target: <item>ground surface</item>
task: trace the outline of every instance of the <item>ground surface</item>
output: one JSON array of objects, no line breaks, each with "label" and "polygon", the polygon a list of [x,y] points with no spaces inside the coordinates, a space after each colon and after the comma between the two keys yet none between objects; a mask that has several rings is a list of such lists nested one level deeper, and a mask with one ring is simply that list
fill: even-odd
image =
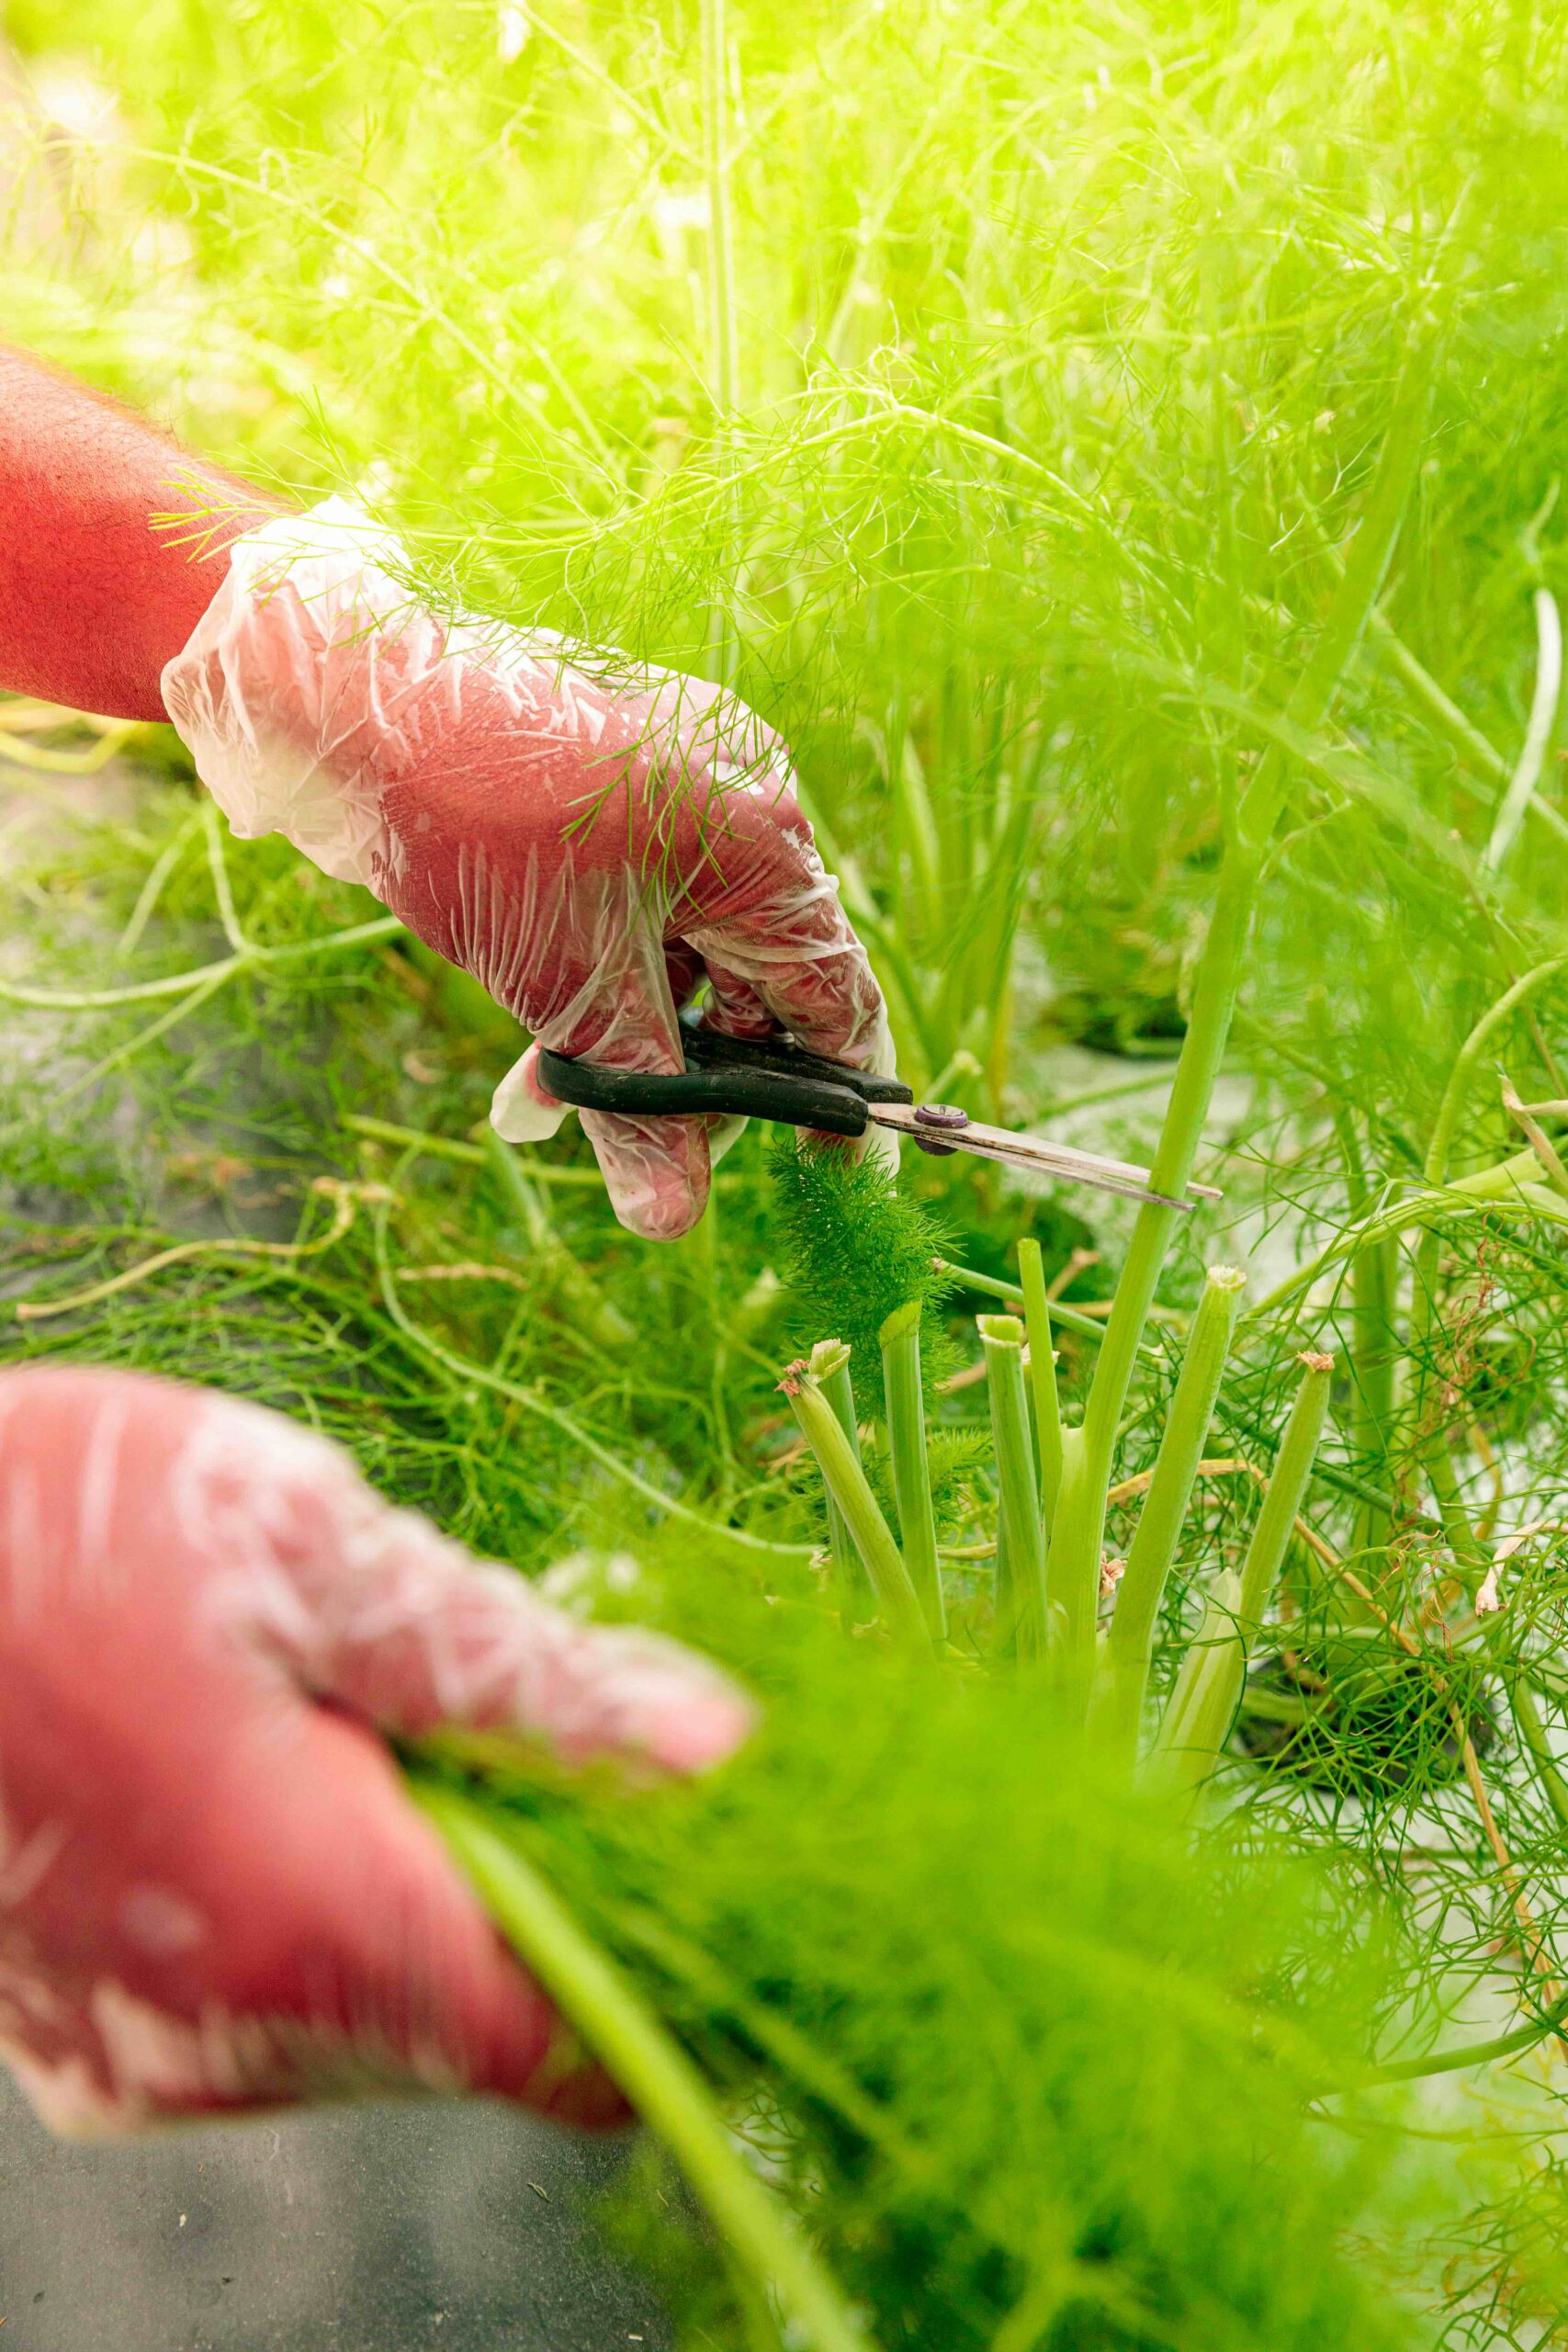
[{"label": "ground surface", "polygon": [[0,2318],[6,2352],[613,2352],[637,2345],[665,2352],[670,2341],[644,2289],[612,2267],[581,2218],[584,2204],[621,2162],[625,2143],[588,2141],[489,2105],[434,2102],[329,2112],[174,2133],[137,2146],[64,2146],[40,2132],[0,2070]]}]

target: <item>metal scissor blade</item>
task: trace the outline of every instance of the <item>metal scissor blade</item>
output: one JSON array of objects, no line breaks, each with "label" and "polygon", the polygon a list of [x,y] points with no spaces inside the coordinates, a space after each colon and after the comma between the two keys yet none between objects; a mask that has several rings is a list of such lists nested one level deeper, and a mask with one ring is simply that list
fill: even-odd
[{"label": "metal scissor blade", "polygon": [[1190,1198],[1178,1198],[1151,1189],[1149,1169],[972,1120],[961,1125],[927,1125],[920,1121],[918,1106],[880,1102],[868,1106],[869,1118],[874,1124],[926,1143],[960,1150],[1111,1193],[1191,1213],[1199,1197],[1220,1198],[1215,1188],[1193,1184]]}]

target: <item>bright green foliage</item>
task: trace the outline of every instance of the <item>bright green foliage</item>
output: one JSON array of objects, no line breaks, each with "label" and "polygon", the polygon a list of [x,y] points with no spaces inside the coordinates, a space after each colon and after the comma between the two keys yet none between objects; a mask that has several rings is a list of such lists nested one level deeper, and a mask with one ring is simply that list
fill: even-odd
[{"label": "bright green foliage", "polygon": [[[684,1248],[648,1251],[616,1228],[581,1137],[519,1196],[484,1142],[483,1113],[510,1046],[453,1026],[401,956],[371,944],[234,978],[154,1039],[169,999],[81,1014],[3,1008],[0,1034],[0,1362],[94,1359],[209,1382],[305,1417],[347,1444],[381,1488],[431,1513],[476,1548],[525,1566],[545,1566],[581,1540],[638,1541],[668,1498],[784,1543],[778,1572],[804,1566],[818,1521],[748,1438],[752,1420],[776,1418],[783,1343],[776,1299],[748,1303],[767,1250],[762,1135],[744,1137],[722,1177],[715,1225]],[[7,874],[6,925],[23,905],[31,975],[65,989],[138,984],[220,954],[211,874],[187,791],[148,795],[135,832],[113,824],[67,829]],[[230,847],[227,872],[245,932],[270,947],[324,934],[362,919],[368,902],[270,842]],[[373,1187],[331,1250],[292,1258],[225,1253],[224,1241],[316,1242],[332,1228],[335,1202],[316,1182]],[[197,1240],[204,1250],[68,1313],[14,1321],[8,1306],[48,1306]],[[113,945],[161,852],[176,850],[143,944],[121,959]],[[584,1282],[615,1318],[584,1311]],[[654,1364],[641,1340],[656,1326],[663,1341]]]},{"label": "bright green foliage", "polygon": [[[1532,589],[1558,579],[1563,513],[1549,509],[1563,403],[1564,22],[1548,9],[1360,0],[1145,0],[1122,10],[909,0],[896,10],[729,0],[728,74],[713,89],[696,7],[367,6],[367,0],[85,0],[70,12],[70,73],[97,73],[117,104],[117,134],[69,173],[57,138],[17,192],[4,259],[7,333],[151,405],[214,450],[307,490],[368,484],[438,588],[710,670],[720,662],[799,745],[805,790],[884,969],[905,1066],[927,1081],[968,1047],[998,1101],[1020,983],[1050,954],[1055,1021],[1102,1043],[1168,1044],[1179,1033],[1235,773],[1271,741],[1353,537],[1412,323],[1442,322],[1407,539],[1330,727],[1310,732],[1292,786],[1306,825],[1273,878],[1260,1004],[1298,1032],[1304,982],[1336,974],[1335,1033],[1366,1070],[1427,1085],[1491,931],[1463,886],[1522,741],[1537,662]],[[1548,820],[1532,813],[1502,873],[1503,894],[1548,921],[1563,904]],[[734,274],[723,313],[713,298],[707,135],[716,128]],[[62,69],[58,7],[20,0],[6,28],[43,74]]]},{"label": "bright green foliage", "polygon": [[[699,1636],[746,1675],[766,1702],[763,1725],[739,1758],[701,1786],[637,1795],[525,1780],[495,1792],[494,1809],[577,1913],[620,1956],[698,2059],[886,2352],[1122,2352],[1390,2346],[1422,2340],[1369,2259],[1348,2260],[1341,2233],[1377,2227],[1376,2157],[1303,2118],[1303,2101],[1354,2076],[1371,1962],[1357,1954],[1355,1928],[1267,1853],[1238,1871],[1194,1854],[1159,1806],[1072,1747],[1033,1688],[919,1669],[840,1637],[816,1612],[763,1611],[671,1550],[617,1607]],[[713,2249],[689,2235],[664,2252],[660,2273],[693,2324],[682,2342],[739,2350],[750,2343]],[[680,2200],[638,2200],[641,2231],[679,2231]]]},{"label": "bright green foliage", "polygon": [[[1540,598],[1563,587],[1568,18],[1537,5],[1148,0],[1117,10],[910,0],[896,8],[729,0],[727,59],[704,57],[705,8],[12,0],[6,29],[40,74],[95,74],[114,93],[96,146],[39,139],[36,171],[6,186],[6,333],[151,406],[214,453],[310,492],[359,487],[409,536],[436,596],[474,600],[726,675],[795,743],[803,797],[886,985],[902,1062],[922,1092],[1046,1115],[1055,1084],[1032,1066],[1043,1039],[1071,1035],[1142,1052],[1179,1039],[1240,791],[1266,759],[1284,806],[1239,977],[1222,1210],[1203,1211],[1160,1274],[1158,1310],[1179,1318],[1205,1264],[1265,1229],[1296,1275],[1258,1269],[1161,1601],[1150,1690],[1157,1705],[1190,1649],[1198,1597],[1240,1566],[1293,1386],[1296,1349],[1342,1358],[1304,1516],[1328,1561],[1296,1546],[1243,1693],[1223,1793],[1258,1834],[1325,1850],[1352,1914],[1371,1889],[1399,1936],[1399,1963],[1378,1996],[1380,2046],[1416,2054],[1495,2024],[1534,1975],[1497,1849],[1527,1889],[1545,1962],[1568,1978],[1568,1217],[1544,1158],[1523,1150],[1493,1065],[1528,1102],[1568,1101],[1559,741]],[[730,1952],[725,1866],[761,1996],[800,1986],[815,2048],[840,2046],[876,2089],[907,2064],[912,2128],[941,2131],[968,2202],[885,2224],[881,2188],[814,2109],[796,2162],[833,2186],[840,2256],[913,2346],[1019,2148],[1041,2230],[1101,2145],[1057,2075],[1056,2041],[1143,2152],[1119,2067],[1179,2083],[1229,2168],[1215,2185],[1160,2091],[1136,2196],[1169,2204],[1160,2260],[1221,2300],[1148,2322],[1141,2341],[1260,2343],[1278,2317],[1222,2303],[1247,2259],[1296,2293],[1294,2128],[1270,2075],[1175,2060],[1165,1995],[1232,1961],[1183,1941],[1190,1883],[1149,1861],[1149,1900],[1167,1901],[1169,1968],[1127,1988],[1080,1828],[1120,1854],[1119,1800],[1064,1765],[1057,1880],[1033,1782],[964,1710],[1011,1702],[950,1688],[931,1717],[894,1721],[873,1641],[795,1675],[778,1646],[812,1593],[813,1477],[780,1470],[793,1430],[773,1385],[792,1349],[852,1336],[863,1416],[877,1412],[874,1261],[841,1253],[860,1208],[803,1247],[828,1269],[788,1334],[759,1276],[780,1254],[754,1133],[725,1164],[716,1227],[664,1253],[615,1231],[570,1141],[532,1202],[472,1140],[506,1046],[414,1003],[409,958],[383,939],[316,963],[247,968],[154,1037],[169,1001],[0,1023],[8,1057],[0,1283],[27,1304],[119,1276],[170,1243],[330,1231],[323,1177],[388,1187],[349,1232],[288,1262],[211,1251],[143,1276],[71,1316],[0,1328],[6,1360],[74,1353],[208,1378],[317,1420],[398,1498],[521,1566],[578,1542],[657,1544],[677,1511],[695,1561],[721,1566],[676,1613],[728,1645],[718,1608],[740,1568],[783,1603],[732,1642],[788,1701],[771,1775],[615,1814],[546,1854],[596,1918],[597,1870],[637,1878],[648,1826],[691,1815],[690,1927]],[[46,987],[132,982],[224,955],[189,801],[41,855],[6,831],[0,975]],[[1076,1511],[1075,1625],[1087,1652],[1170,1412],[1180,1320],[1103,1384],[1090,1511]],[[1452,2272],[1455,2341],[1531,2343],[1563,2311],[1555,2175],[1493,2202]],[[949,1593],[981,1597],[998,1498],[979,1470],[974,1390],[946,1397],[931,1433]],[[375,917],[273,844],[232,860],[246,929],[270,945]],[[1085,1980],[1034,2007],[999,1877],[1010,1856],[1030,1897],[1029,1934],[1083,1917]],[[723,1996],[654,1986],[773,2116],[784,2059],[761,2068],[719,2037]],[[916,1167],[996,1245],[1025,1221],[983,1170]],[[929,2113],[957,2079],[957,2026],[935,1973],[966,1990],[990,2101]],[[995,2331],[994,2352],[1104,2345],[1081,2311]],[[1245,1907],[1212,1915],[1260,1977],[1301,1973]],[[1068,1431],[1107,1353],[1060,1329]],[[1527,747],[1537,796],[1496,870],[1483,868]],[[1100,1204],[1073,1238],[1100,1248],[1107,1292],[1127,1229]],[[899,1985],[941,2020],[922,2075]],[[919,2352],[964,2345],[954,2290]],[[1325,2308],[1325,2345],[1369,2340],[1364,2314]],[[449,1148],[412,1150],[349,1122],[366,1114]],[[1126,1949],[1147,1951],[1142,1893],[1128,1893]]]},{"label": "bright green foliage", "polygon": [[[927,1961],[964,1994],[963,2052],[988,2065],[987,2098],[932,2117],[985,2228],[1008,2232],[1006,2163],[976,2190],[985,2133],[1019,2134],[1010,2024],[994,2021],[985,1939],[1043,1966],[1079,1951],[1095,2003],[1052,1973],[1066,2065],[1128,2112],[1115,2070],[1166,2046],[1171,1986],[1207,1968],[1245,1985],[1331,1980],[1373,1890],[1401,1932],[1390,1974],[1346,1983],[1361,2010],[1332,2054],[1342,2070],[1363,2047],[1406,2056],[1475,2036],[1455,2010],[1470,1987],[1517,1994],[1492,1857],[1457,1772],[1449,1698],[1474,1727],[1502,1702],[1488,1657],[1526,1658],[1548,1712],[1561,1704],[1564,1577],[1550,1539],[1507,1563],[1501,1618],[1431,1625],[1440,1563],[1418,1520],[1379,1589],[1421,1637],[1414,1661],[1371,1624],[1348,1625],[1346,1588],[1297,1559],[1289,1666],[1260,1635],[1261,1684],[1225,1775],[1247,1834],[1328,1848],[1341,1919],[1331,1948],[1246,1940],[1256,1883],[1240,1857],[1236,1906],[1208,1909],[1214,1943],[1196,1958],[1175,1860],[1151,1863],[1149,1913],[1120,1880],[1106,1895],[1076,1838],[1110,1839],[1121,1801],[1011,1709],[1008,1675],[923,1667],[931,1702],[894,1690],[873,1640],[842,1645],[859,1685],[818,1664],[809,1551],[817,1519],[768,1462],[788,1344],[776,1296],[755,1280],[777,1239],[762,1138],[749,1135],[721,1172],[716,1222],[682,1248],[653,1252],[618,1236],[580,1148],[566,1140],[526,1174],[531,1208],[473,1135],[502,1053],[410,994],[387,944],[367,944],[237,976],[162,1036],[146,1034],[169,1000],[84,1014],[17,1010],[7,1021],[6,1291],[32,1308],[135,1274],[68,1315],[0,1325],[6,1361],[73,1355],[201,1377],[281,1406],[342,1436],[386,1490],[501,1557],[542,1566],[581,1542],[680,1560],[679,1587],[644,1581],[627,1601],[717,1645],[771,1694],[766,1773],[736,1817],[745,1871],[717,1832],[728,1782],[626,1812],[624,1835],[692,1814],[719,1860],[685,1923],[716,1952],[729,1883],[761,1933],[769,1908],[784,1943],[746,1948],[760,1999],[806,1987],[804,2025],[832,2054],[863,2047],[851,1996],[866,2001],[864,2088],[889,2077],[893,2034],[879,1985],[937,2000]],[[163,977],[220,953],[213,859],[184,792],[148,797],[136,831],[90,824],[17,859],[6,880],[10,937],[30,948],[30,978],[69,990]],[[1471,1262],[1438,1263],[1455,1329],[1427,1342],[1436,1396],[1529,1432],[1531,1487],[1514,1472],[1516,1515],[1561,1476],[1552,1398],[1563,1361],[1547,1210],[1505,1221],[1497,1187],[1456,1194],[1441,1214],[1452,1245],[1484,1235],[1494,1293],[1479,1296]],[[842,2134],[814,2113],[788,2161],[842,2185],[845,2276],[898,2326],[907,2274],[959,2310],[975,2289],[949,2205],[923,2191],[913,2218],[877,2222],[887,2184],[838,2153]],[[1169,2061],[1135,2193],[1159,2208],[1158,2292],[1188,2293],[1163,2276],[1185,2229],[1215,2276],[1257,2256],[1256,2147],[1216,2190],[1165,2112],[1205,2115],[1203,2084]],[[321,881],[273,842],[222,851],[240,924],[265,945],[301,944],[364,916],[356,895]],[[1296,1380],[1293,1284],[1282,1322],[1248,1322],[1216,1407],[1213,1441],[1267,1467]],[[1191,1638],[1190,1590],[1245,1548],[1255,1487],[1247,1477],[1197,1487],[1154,1660],[1160,1691]],[[795,2114],[782,2043],[738,2075],[723,1988],[677,1974],[642,1980],[755,2115]],[[1546,1937],[1558,1938],[1560,1826],[1526,1762],[1495,1744],[1484,1769]],[[1373,1800],[1359,1809],[1300,1802],[1310,1743],[1267,1770],[1282,1694],[1335,1747],[1318,1780]],[[1082,2120],[1067,2089],[1021,2139],[1025,2182],[1044,2178],[1077,2228],[1083,2209],[1055,2171]],[[383,1188],[331,1248],[283,1261],[230,1253],[225,1238],[319,1241],[334,1213],[316,1177]],[[593,1926],[604,1926],[620,1874],[643,1884],[609,1805],[593,1833],[604,1877],[562,1875]],[[1123,1440],[1122,1468],[1152,1461],[1166,1402],[1157,1359],[1143,1358]],[[659,1365],[581,1314],[584,1279],[637,1330],[660,1332]],[[1313,1523],[1345,1542],[1357,1498],[1321,1481],[1305,1504]],[[960,1424],[932,1441],[939,1526],[954,1452],[975,1471],[976,1437]],[[1042,2072],[1018,2080],[1057,2099],[1055,2024],[1025,2004]],[[1158,1899],[1161,1965],[1118,1977],[1119,1936],[1134,1953]],[[114,939],[160,872],[162,891],[141,944],[117,957]],[[1387,1716],[1359,1698],[1393,1667],[1402,1679],[1395,1769]],[[986,2325],[1023,2273],[981,2260]],[[840,1849],[881,1907],[873,1920],[841,1899]],[[914,2072],[911,2119],[958,2076],[951,2048],[944,2074]],[[995,1506],[977,1477],[964,1540],[995,1532]],[[1319,1472],[1373,1468],[1336,1429]],[[1259,2330],[1278,2320],[1290,2262],[1262,2283]],[[972,1947],[961,1962],[955,1887],[975,1893]],[[155,1250],[201,1238],[203,1252],[137,1274]],[[1047,2343],[1109,2340],[1068,2314]],[[845,1920],[873,1958],[842,1977]],[[984,1562],[950,1568],[950,1593],[990,1575]],[[1006,1925],[1002,1867],[1023,1891],[1020,1917]],[[885,1191],[874,1212],[885,1236],[905,1213]],[[1086,2178],[1111,2158],[1085,2123]],[[1137,1498],[1115,1506],[1113,1541],[1131,1535]],[[1210,2305],[1170,2340],[1204,2344]],[[1509,1031],[1506,1046],[1523,1074],[1529,1032]],[[1024,1962],[998,1962],[1006,2007]],[[962,1647],[976,1621],[965,1606],[949,1619]],[[818,1824],[825,1878],[807,1900]],[[1417,1873],[1402,1857],[1435,1836]],[[1250,2072],[1236,2098],[1259,2114]]]},{"label": "bright green foliage", "polygon": [[881,1329],[888,1315],[915,1300],[922,1303],[922,1389],[929,1401],[936,1380],[952,1368],[953,1351],[937,1310],[951,1283],[934,1264],[943,1247],[940,1227],[906,1185],[894,1184],[885,1165],[873,1156],[857,1161],[842,1149],[796,1147],[792,1139],[782,1144],[771,1157],[781,1270],[786,1283],[791,1332],[803,1349],[828,1336],[841,1339],[852,1348],[851,1369],[862,1419],[881,1414]]},{"label": "bright green foliage", "polygon": [[1442,2340],[1446,2352],[1537,2352],[1537,2346],[1560,2345],[1568,2316],[1568,2167],[1555,2152],[1524,2172],[1507,2189],[1453,2231],[1442,2250],[1448,2257],[1451,2290],[1459,2312]]}]

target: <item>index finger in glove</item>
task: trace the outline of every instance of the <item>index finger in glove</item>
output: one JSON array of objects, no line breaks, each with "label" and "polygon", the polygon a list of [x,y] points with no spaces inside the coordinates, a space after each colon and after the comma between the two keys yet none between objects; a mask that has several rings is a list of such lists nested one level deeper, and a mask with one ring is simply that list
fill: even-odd
[{"label": "index finger in glove", "polygon": [[[803,819],[797,828],[782,828],[768,885],[730,910],[688,928],[687,940],[703,956],[713,990],[705,1019],[722,1033],[743,1037],[764,1036],[776,1022],[807,1048],[857,1068],[892,1076],[896,1057],[881,991],[863,949],[841,908],[836,878],[827,874]],[[899,1159],[897,1135],[872,1124],[853,1150],[874,1158],[895,1178]]]},{"label": "index finger in glove", "polygon": [[717,888],[682,930],[684,939],[701,956],[713,986],[713,1024],[732,1035],[752,1034],[770,1018],[789,1029],[803,1046],[858,1068],[891,1067],[885,1002],[866,955],[841,906],[837,879],[827,872],[806,820],[786,799],[769,810],[766,827],[749,826],[733,888]]},{"label": "index finger in glove", "polygon": [[181,1509],[187,1534],[224,1567],[214,1589],[251,1637],[288,1661],[302,1684],[399,1736],[418,1737],[442,1725],[507,1730],[546,1743],[570,1763],[606,1755],[674,1772],[699,1770],[730,1752],[750,1725],[751,1709],[729,1679],[695,1653],[645,1629],[585,1625],[545,1601],[516,1572],[477,1560],[418,1514],[384,1504],[335,1446],[273,1414],[228,1399],[209,1399],[200,1438],[186,1451]]},{"label": "index finger in glove", "polygon": [[[514,1572],[478,1562],[418,1515],[385,1506],[336,1448],[271,1416],[225,1401],[214,1406],[185,1473],[182,1517],[197,1543],[228,1563],[213,1603],[245,1643],[284,1661],[301,1685],[358,1720],[323,1713],[270,1777],[263,1809],[277,1816],[278,1835],[263,1839],[270,1869],[307,1883],[303,1899],[263,1905],[284,1918],[314,1903],[318,1934],[330,1884],[334,1943],[351,2006],[346,2040],[360,2052],[381,2043],[432,2081],[497,2091],[583,2125],[621,2120],[623,2103],[597,2069],[586,2067],[539,1992],[507,1959],[424,1824],[409,1811],[385,1754],[358,1724],[413,1739],[451,1725],[518,1733],[575,1763],[606,1756],[678,1774],[701,1770],[727,1756],[750,1727],[752,1709],[732,1683],[699,1657],[646,1629],[586,1625],[547,1603]],[[330,1820],[312,1802],[312,1791],[334,1789]]]},{"label": "index finger in glove", "polygon": [[[633,903],[617,925],[608,924],[588,976],[562,1006],[539,1025],[534,1044],[496,1089],[491,1114],[498,1133],[511,1142],[536,1141],[555,1132],[564,1113],[538,1080],[538,1057],[541,1046],[604,1067],[646,1073],[677,1074],[685,1067],[676,1016],[675,993],[687,994],[695,968],[695,956],[678,944],[666,951],[649,913]],[[581,1117],[619,1222],[647,1239],[675,1238],[696,1223],[707,1203],[710,1182],[709,1131],[714,1123],[702,1118],[645,1118],[588,1111]]]}]

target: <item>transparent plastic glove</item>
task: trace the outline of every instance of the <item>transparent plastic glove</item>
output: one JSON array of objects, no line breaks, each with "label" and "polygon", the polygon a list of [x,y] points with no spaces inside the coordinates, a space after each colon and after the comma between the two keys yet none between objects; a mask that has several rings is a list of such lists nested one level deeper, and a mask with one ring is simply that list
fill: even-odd
[{"label": "transparent plastic glove", "polygon": [[48,2122],[79,2133],[396,2084],[501,2092],[581,2122],[619,2120],[617,2094],[574,2056],[545,1998],[509,1958],[423,1817],[409,1803],[378,1731],[416,1736],[443,1723],[513,1729],[572,1759],[611,1755],[669,1772],[699,1770],[727,1754],[748,1727],[747,1703],[712,1667],[653,1634],[583,1625],[550,1608],[513,1572],[478,1564],[419,1517],[386,1507],[336,1447],[271,1412],[216,1395],[113,1371],[38,1368],[0,1376],[0,2048]]},{"label": "transparent plastic glove", "polygon": [[[492,1114],[501,1134],[516,1142],[551,1134],[564,1114],[536,1078],[537,1046],[644,1072],[681,1069],[676,1009],[706,978],[712,1024],[734,1035],[763,1035],[784,1023],[808,1046],[860,1067],[892,1068],[881,995],[795,798],[786,749],[752,713],[712,685],[593,656],[547,633],[436,616],[410,594],[399,545],[348,503],[333,499],[309,515],[281,518],[232,542],[224,585],[163,679],[164,700],[204,780],[242,836],[279,830],[328,872],[365,883],[434,949],[472,974],[534,1034],[535,1046],[498,1089]],[[674,1238],[702,1215],[712,1166],[708,1122],[583,1115],[619,1218],[647,1238]]]}]

